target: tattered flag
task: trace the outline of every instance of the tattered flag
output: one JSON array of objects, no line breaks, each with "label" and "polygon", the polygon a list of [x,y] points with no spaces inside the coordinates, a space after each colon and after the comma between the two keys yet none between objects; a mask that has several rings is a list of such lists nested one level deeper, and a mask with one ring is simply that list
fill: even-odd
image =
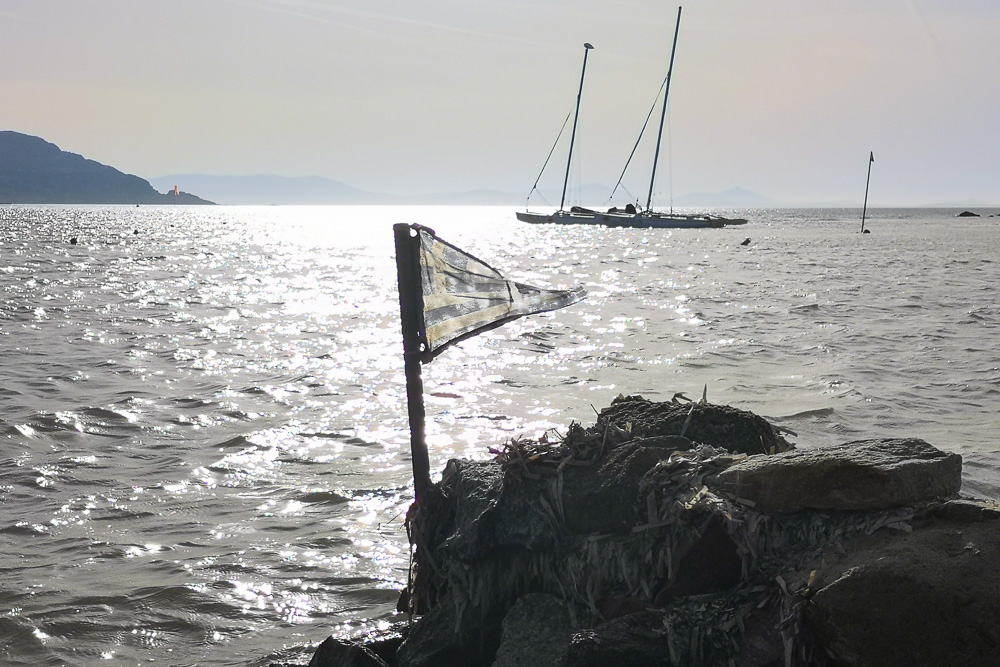
[{"label": "tattered flag", "polygon": [[580,301],[587,293],[581,288],[570,290],[549,290],[511,281],[485,262],[437,237],[432,229],[415,224],[409,226],[419,269],[420,297],[418,330],[422,362],[427,363],[449,345],[526,315],[558,309]]}]

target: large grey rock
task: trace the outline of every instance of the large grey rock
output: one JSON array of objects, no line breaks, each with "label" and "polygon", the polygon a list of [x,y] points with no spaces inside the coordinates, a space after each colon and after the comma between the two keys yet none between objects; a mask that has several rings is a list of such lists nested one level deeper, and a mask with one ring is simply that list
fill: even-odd
[{"label": "large grey rock", "polygon": [[962,461],[959,455],[938,450],[922,440],[910,438],[857,441],[821,449],[807,450],[798,449],[769,456],[753,456],[723,471],[707,482],[708,486],[753,502],[758,510],[771,512],[792,512],[806,510],[867,510],[897,507],[954,495],[960,490]]},{"label": "large grey rock", "polygon": [[1000,665],[1000,527],[996,512],[982,512],[980,521],[933,520],[910,533],[882,531],[844,543],[845,556],[817,566],[808,602],[804,605],[804,619],[819,645],[815,648],[830,657],[834,664],[887,667],[919,665]]},{"label": "large grey rock", "polygon": [[503,622],[502,639],[492,667],[564,667],[570,639],[574,631],[567,605],[554,597],[537,593],[524,596],[517,601],[508,613]]}]

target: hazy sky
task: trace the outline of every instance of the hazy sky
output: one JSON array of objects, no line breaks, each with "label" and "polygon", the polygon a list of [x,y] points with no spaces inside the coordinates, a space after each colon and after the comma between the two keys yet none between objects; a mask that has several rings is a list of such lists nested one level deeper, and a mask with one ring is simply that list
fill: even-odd
[{"label": "hazy sky", "polygon": [[[146,178],[178,173],[320,175],[368,190],[398,193],[442,192],[486,188],[527,193],[577,93],[585,40],[591,44],[572,182],[614,184],[666,72],[677,5],[649,0],[263,0],[0,0],[0,127],[42,137],[66,149]],[[869,152],[874,151],[870,205],[979,200],[1000,205],[1000,3],[995,0],[726,0],[691,0],[684,8],[670,99],[668,155],[661,164],[657,198],[743,187],[773,199],[794,202],[862,200]],[[628,174],[625,186],[644,199],[653,137]],[[558,188],[565,165],[565,151],[556,153],[543,182]]]}]

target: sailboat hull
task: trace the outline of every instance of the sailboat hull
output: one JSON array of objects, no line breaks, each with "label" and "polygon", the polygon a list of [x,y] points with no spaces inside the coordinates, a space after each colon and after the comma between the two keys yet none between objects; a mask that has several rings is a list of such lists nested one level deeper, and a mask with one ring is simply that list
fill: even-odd
[{"label": "sailboat hull", "polygon": [[[534,224],[600,225],[608,227],[649,228],[717,228],[747,224],[747,219],[731,219],[708,214],[687,214],[661,213],[653,210],[652,200],[656,171],[667,108],[667,104],[680,24],[682,7],[678,7],[677,19],[667,75],[664,84],[663,102],[650,182],[649,194],[644,211],[638,212],[634,205],[628,205],[625,210],[614,208],[605,213],[575,206],[568,210],[564,210],[567,183],[569,179],[573,145],[576,134],[577,124],[575,118],[571,136],[570,147],[559,210],[550,214],[519,212],[515,215],[519,221]],[[586,70],[587,55],[585,50],[584,64],[577,101],[576,111],[578,116],[583,87],[583,75]],[[589,50],[592,46],[588,43],[584,48]],[[537,180],[531,192],[536,191]]]},{"label": "sailboat hull", "polygon": [[746,219],[732,219],[706,214],[693,214],[689,215],[664,213],[603,213],[583,209],[571,211],[558,211],[548,214],[524,212],[517,212],[516,216],[519,221],[534,224],[600,225],[610,227],[647,228],[718,228],[746,224]]}]

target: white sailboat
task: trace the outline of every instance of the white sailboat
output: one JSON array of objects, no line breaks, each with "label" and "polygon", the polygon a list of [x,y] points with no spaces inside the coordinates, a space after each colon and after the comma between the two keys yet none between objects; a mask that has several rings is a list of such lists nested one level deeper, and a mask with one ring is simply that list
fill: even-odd
[{"label": "white sailboat", "polygon": [[577,100],[563,189],[559,209],[552,213],[517,212],[516,216],[519,221],[535,224],[595,224],[614,227],[657,228],[715,228],[746,224],[746,219],[734,219],[708,214],[690,214],[656,211],[652,207],[652,197],[669,93],[669,88],[677,42],[682,8],[679,7],[666,82],[658,136],[650,181],[649,193],[645,208],[641,210],[630,204],[623,209],[613,208],[605,213],[577,206],[565,209],[565,198],[581,100],[588,53],[593,46],[588,43],[584,44],[585,56]]}]

